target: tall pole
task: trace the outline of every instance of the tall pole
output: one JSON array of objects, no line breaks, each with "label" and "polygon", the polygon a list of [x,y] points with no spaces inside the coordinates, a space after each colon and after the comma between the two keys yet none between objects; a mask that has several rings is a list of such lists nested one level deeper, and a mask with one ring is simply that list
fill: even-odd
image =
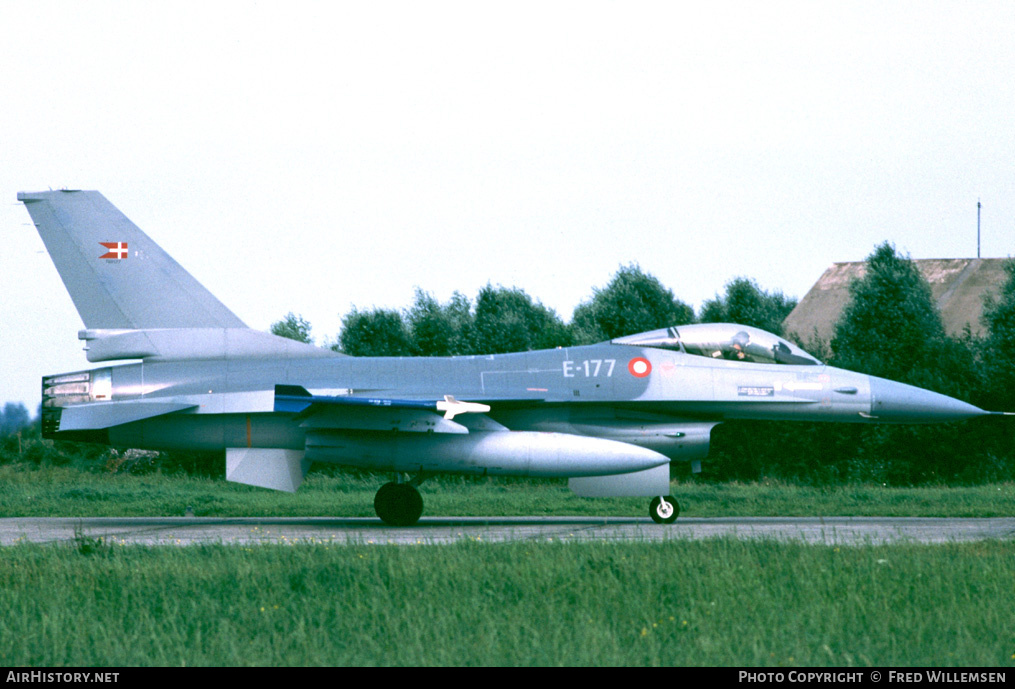
[{"label": "tall pole", "polygon": [[981,203],[978,197],[977,210],[977,258],[980,259],[980,227]]}]

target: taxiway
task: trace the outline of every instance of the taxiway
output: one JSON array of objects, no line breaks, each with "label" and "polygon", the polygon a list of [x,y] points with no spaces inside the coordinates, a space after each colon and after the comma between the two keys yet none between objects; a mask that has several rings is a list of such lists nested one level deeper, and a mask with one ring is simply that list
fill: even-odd
[{"label": "taxiway", "polygon": [[727,537],[844,545],[903,543],[941,543],[1015,538],[1015,518],[758,517],[718,518],[683,518],[669,526],[656,525],[646,518],[540,517],[423,518],[414,527],[392,528],[373,518],[243,518],[165,517],[153,518],[0,518],[0,544],[73,542],[79,534],[123,545],[268,544],[444,544],[462,541],[493,542],[522,541],[568,541],[655,542],[671,540]]}]

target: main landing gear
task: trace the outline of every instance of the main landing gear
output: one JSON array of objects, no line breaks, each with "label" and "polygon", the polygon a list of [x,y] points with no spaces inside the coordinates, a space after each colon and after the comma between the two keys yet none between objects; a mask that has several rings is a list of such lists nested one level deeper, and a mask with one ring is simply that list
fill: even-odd
[{"label": "main landing gear", "polygon": [[411,483],[389,482],[381,487],[375,496],[374,503],[376,514],[387,524],[393,526],[412,526],[419,520],[423,510],[423,499],[416,487]]},{"label": "main landing gear", "polygon": [[649,513],[654,522],[658,524],[671,524],[677,519],[680,510],[678,502],[671,496],[666,496],[662,497],[657,497],[652,500],[649,507]]}]

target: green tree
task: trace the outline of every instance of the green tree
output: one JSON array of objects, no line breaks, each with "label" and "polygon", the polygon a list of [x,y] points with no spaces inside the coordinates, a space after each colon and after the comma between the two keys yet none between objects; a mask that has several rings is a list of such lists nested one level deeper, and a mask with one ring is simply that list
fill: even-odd
[{"label": "green tree", "polygon": [[310,334],[311,330],[311,324],[300,315],[289,312],[283,319],[272,324],[271,329],[271,334],[309,344],[314,344]]},{"label": "green tree", "polygon": [[575,309],[572,322],[576,344],[588,344],[665,327],[690,323],[694,320],[693,308],[679,300],[654,276],[646,273],[637,265],[621,266],[605,288],[594,288],[592,298]]},{"label": "green tree", "polygon": [[442,305],[430,294],[417,287],[413,306],[405,314],[410,337],[412,354],[416,356],[447,356],[473,353],[475,334],[475,325],[470,302],[464,295],[456,291],[447,304]]},{"label": "green tree", "polygon": [[984,300],[984,309],[982,321],[987,330],[982,347],[982,358],[986,380],[985,402],[995,410],[1015,411],[1015,259],[1010,259],[1003,265],[1007,278],[996,294],[988,293]]},{"label": "green tree", "polygon": [[886,242],[877,247],[866,260],[866,274],[849,285],[850,299],[835,327],[831,345],[834,365],[895,380],[917,384],[923,383],[946,339],[941,319],[932,298],[929,285],[911,260],[898,254],[892,245]]},{"label": "green tree", "polygon": [[412,352],[409,333],[401,314],[397,311],[385,309],[374,309],[367,311],[360,311],[355,308],[342,319],[342,328],[337,346],[331,348],[353,356],[409,356]]},{"label": "green tree", "polygon": [[[927,283],[911,260],[898,254],[894,247],[887,242],[878,246],[867,259],[865,275],[850,285],[851,300],[843,311],[832,338],[833,365],[937,391],[961,399],[971,399],[978,386],[978,376],[974,358],[975,346],[971,336],[952,338],[947,336]],[[876,467],[876,476],[890,484],[911,484],[932,481],[966,481],[976,474],[983,456],[971,424],[955,426],[876,426],[863,428],[863,439],[851,463]]]},{"label": "green tree", "polygon": [[699,320],[707,323],[726,322],[754,326],[778,335],[782,335],[782,322],[798,303],[796,299],[786,297],[781,291],[769,293],[760,288],[756,282],[744,277],[737,277],[726,284],[724,295],[705,301]]},{"label": "green tree", "polygon": [[488,284],[477,295],[474,320],[475,334],[474,352],[483,354],[490,353],[501,353],[567,346],[572,343],[570,330],[553,310],[546,307],[518,288],[494,287]]},{"label": "green tree", "polygon": [[6,402],[0,412],[0,436],[3,436],[15,433],[31,425],[31,419],[28,411],[24,404],[20,403]]}]

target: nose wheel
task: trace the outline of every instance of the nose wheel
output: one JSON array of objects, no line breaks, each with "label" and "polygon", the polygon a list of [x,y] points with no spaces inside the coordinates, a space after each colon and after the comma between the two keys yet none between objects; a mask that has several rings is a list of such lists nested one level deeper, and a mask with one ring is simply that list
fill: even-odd
[{"label": "nose wheel", "polygon": [[419,492],[413,485],[406,483],[389,482],[381,487],[375,496],[374,505],[376,513],[386,524],[394,526],[411,526],[419,520],[423,510],[423,499]]},{"label": "nose wheel", "polygon": [[679,514],[679,503],[671,496],[655,497],[650,503],[649,512],[651,517],[656,524],[671,524],[676,520]]}]

